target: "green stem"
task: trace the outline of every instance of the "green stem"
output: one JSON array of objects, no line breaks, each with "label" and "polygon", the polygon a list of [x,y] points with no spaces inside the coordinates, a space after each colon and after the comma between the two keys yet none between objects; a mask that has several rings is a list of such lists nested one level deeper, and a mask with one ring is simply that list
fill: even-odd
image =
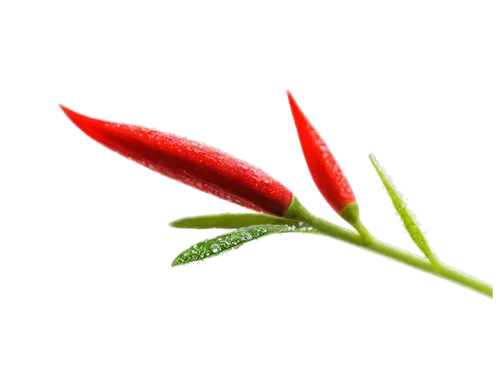
[{"label": "green stem", "polygon": [[357,221],[352,223],[351,224],[356,231],[363,237],[364,241],[369,243],[374,241],[375,239],[371,234],[360,220]]},{"label": "green stem", "polygon": [[485,295],[491,298],[493,297],[493,286],[485,282],[463,272],[455,269],[441,262],[438,267],[434,266],[429,260],[392,245],[383,242],[373,237],[372,242],[367,242],[361,235],[354,231],[339,226],[313,215],[302,206],[296,199],[288,211],[287,217],[292,218],[296,218],[309,224],[318,230],[323,234],[352,244],[393,259],[397,261],[456,283],[469,288]]},{"label": "green stem", "polygon": [[[362,223],[360,219],[360,215],[359,208],[357,202],[351,202],[344,207],[339,213],[340,216],[349,223],[352,227],[358,231],[361,236],[368,242],[371,242],[373,239],[373,237]],[[298,202],[296,199],[296,204]]]}]

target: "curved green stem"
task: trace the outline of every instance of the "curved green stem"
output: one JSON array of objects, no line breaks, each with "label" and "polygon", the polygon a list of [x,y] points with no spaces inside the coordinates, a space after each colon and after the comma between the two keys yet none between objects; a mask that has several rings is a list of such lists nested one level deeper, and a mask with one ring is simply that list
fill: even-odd
[{"label": "curved green stem", "polygon": [[363,238],[365,242],[370,243],[374,241],[375,241],[375,239],[360,220],[357,221],[350,224],[353,226],[353,227]]},{"label": "curved green stem", "polygon": [[392,245],[383,242],[373,237],[372,241],[368,242],[361,235],[354,231],[339,226],[313,215],[303,206],[296,199],[287,213],[287,217],[292,218],[296,218],[305,222],[317,229],[323,234],[352,244],[380,254],[428,273],[430,273],[469,288],[485,295],[491,298],[493,297],[493,286],[485,282],[463,272],[453,268],[441,262],[438,267],[434,266],[429,260]]},{"label": "curved green stem", "polygon": [[[355,202],[353,202],[348,204],[343,208],[339,214],[343,219],[347,222],[368,242],[372,242],[373,237],[366,228],[361,221],[360,218],[359,205]],[[296,205],[298,201],[296,199],[295,203]]]}]

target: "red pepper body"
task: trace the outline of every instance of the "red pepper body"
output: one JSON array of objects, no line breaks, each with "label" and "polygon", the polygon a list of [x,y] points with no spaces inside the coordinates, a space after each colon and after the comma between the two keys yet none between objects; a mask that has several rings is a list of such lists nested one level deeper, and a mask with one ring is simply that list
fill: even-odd
[{"label": "red pepper body", "polygon": [[62,109],[72,122],[91,138],[114,151],[161,174],[205,192],[256,211],[282,216],[286,214],[293,198],[292,192],[262,170],[217,149],[182,137],[139,126],[130,125],[100,120],[88,117],[75,112],[61,105]]},{"label": "red pepper body", "polygon": [[347,205],[357,202],[349,183],[339,165],[326,144],[322,138],[304,114],[289,91],[287,91],[289,102],[301,145],[306,161],[312,177],[316,185],[325,199],[334,210],[342,216],[342,211]]}]

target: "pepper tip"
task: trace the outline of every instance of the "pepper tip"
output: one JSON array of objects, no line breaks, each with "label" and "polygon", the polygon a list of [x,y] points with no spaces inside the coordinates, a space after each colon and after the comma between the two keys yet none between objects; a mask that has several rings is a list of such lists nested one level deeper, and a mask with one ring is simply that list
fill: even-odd
[{"label": "pepper tip", "polygon": [[64,100],[61,100],[56,103],[56,110],[60,113],[64,115],[63,107],[66,106],[66,102],[65,104]]},{"label": "pepper tip", "polygon": [[293,92],[290,86],[287,86],[283,91],[285,94],[285,100],[288,101],[288,95],[293,98],[294,96]]}]

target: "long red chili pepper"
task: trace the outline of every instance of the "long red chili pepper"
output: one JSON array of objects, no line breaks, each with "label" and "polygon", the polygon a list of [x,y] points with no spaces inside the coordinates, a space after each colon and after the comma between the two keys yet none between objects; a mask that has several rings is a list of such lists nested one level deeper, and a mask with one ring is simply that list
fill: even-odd
[{"label": "long red chili pepper", "polygon": [[341,168],[323,139],[304,114],[293,97],[290,91],[287,90],[287,95],[303,152],[306,161],[312,177],[319,190],[325,199],[334,210],[342,217],[357,229],[360,230],[359,213],[359,208],[356,202],[356,199],[350,185]]},{"label": "long red chili pepper", "polygon": [[144,127],[100,120],[88,117],[75,112],[61,105],[62,109],[72,122],[91,138],[114,151],[161,174],[205,192],[256,211],[282,216],[286,214],[294,197],[291,191],[260,169],[252,165],[210,146],[171,134]]}]

